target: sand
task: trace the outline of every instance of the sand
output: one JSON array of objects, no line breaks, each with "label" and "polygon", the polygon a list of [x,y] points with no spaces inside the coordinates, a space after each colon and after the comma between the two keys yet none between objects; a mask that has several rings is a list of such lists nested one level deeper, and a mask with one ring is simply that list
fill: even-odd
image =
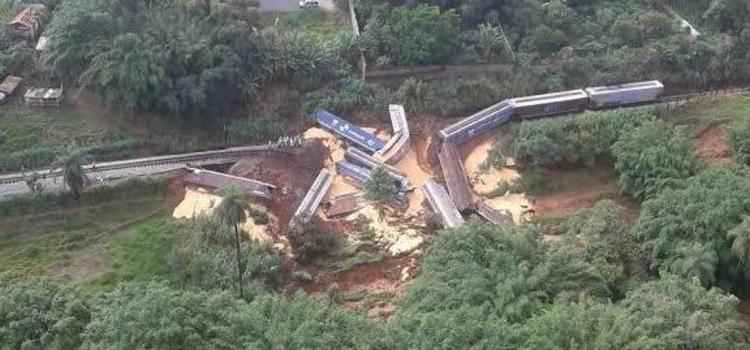
[{"label": "sand", "polygon": [[[175,209],[173,213],[173,218],[193,218],[202,215],[212,215],[214,208],[223,200],[220,196],[210,193],[203,189],[186,188],[185,198]],[[241,227],[242,231],[244,232],[252,239],[264,242],[271,242],[273,238],[268,234],[269,230],[268,225],[256,225],[252,218],[248,216],[247,220]]]},{"label": "sand", "polygon": [[495,141],[493,138],[489,138],[472,150],[465,159],[464,165],[476,194],[488,193],[496,189],[499,183],[511,183],[521,177],[517,170],[509,168],[498,169],[494,167],[484,166],[488,169],[482,169],[484,164]]},{"label": "sand", "polygon": [[528,210],[534,208],[524,193],[521,194],[507,194],[504,196],[497,197],[490,199],[486,199],[485,202],[491,207],[495,209],[509,211],[512,215],[514,223],[518,225],[522,224],[527,220]]},{"label": "sand", "polygon": [[407,226],[409,222],[399,215],[395,215],[392,213],[385,213],[383,216],[374,205],[369,205],[350,215],[345,219],[353,221],[358,220],[364,217],[369,221],[369,228],[373,230],[377,240],[385,245],[390,253],[394,256],[403,255],[416,249],[423,243],[424,239],[421,233],[415,229]]},{"label": "sand", "polygon": [[320,139],[326,147],[328,147],[330,153],[329,157],[326,161],[326,167],[330,170],[335,171],[335,163],[344,159],[344,155],[346,150],[345,143],[336,138],[333,134],[323,129],[314,127],[307,130],[302,136],[306,139]]},{"label": "sand", "polygon": [[422,169],[418,162],[417,148],[411,145],[410,149],[398,163],[394,166],[406,175],[410,182],[415,188],[408,196],[409,205],[405,215],[418,215],[422,210],[422,204],[424,197],[420,188],[432,174]]}]

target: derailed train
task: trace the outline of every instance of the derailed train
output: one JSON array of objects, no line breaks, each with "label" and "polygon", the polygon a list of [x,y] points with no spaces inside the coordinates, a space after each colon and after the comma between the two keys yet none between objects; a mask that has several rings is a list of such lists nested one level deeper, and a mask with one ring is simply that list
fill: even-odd
[{"label": "derailed train", "polygon": [[[582,112],[588,109],[601,109],[657,102],[663,93],[664,85],[658,81],[647,81],[611,86],[604,86],[508,99],[486,108],[439,131],[439,136],[443,142],[439,156],[440,163],[447,188],[447,196],[435,196],[430,203],[434,211],[438,213],[446,227],[460,225],[454,218],[453,211],[468,212],[477,209],[480,215],[495,223],[507,222],[507,218],[491,213],[483,202],[475,203],[469,183],[459,154],[456,146],[468,141],[477,135],[511,121],[512,119],[523,120],[569,113]],[[441,208],[454,208],[449,212]]]},{"label": "derailed train", "polygon": [[439,133],[441,139],[445,142],[456,144],[464,143],[478,134],[508,122],[512,119],[530,119],[568,113],[582,112],[587,109],[599,109],[648,103],[658,101],[664,90],[663,84],[658,81],[647,81],[618,85],[594,87],[578,90],[574,90],[508,99],[482,110],[443,129]]}]

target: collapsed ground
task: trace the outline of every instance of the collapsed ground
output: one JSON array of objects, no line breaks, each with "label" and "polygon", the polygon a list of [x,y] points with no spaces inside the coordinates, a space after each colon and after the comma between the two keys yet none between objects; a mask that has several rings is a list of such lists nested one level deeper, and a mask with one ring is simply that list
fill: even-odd
[{"label": "collapsed ground", "polygon": [[[369,206],[343,218],[328,219],[320,211],[316,221],[339,239],[336,249],[325,256],[303,263],[296,262],[284,233],[296,205],[309,187],[320,168],[330,167],[343,156],[343,145],[334,137],[321,129],[311,128],[305,134],[307,141],[304,147],[284,155],[264,154],[242,160],[229,169],[229,173],[272,183],[280,188],[272,201],[253,203],[270,215],[269,224],[257,225],[250,219],[245,228],[251,238],[268,242],[283,255],[285,276],[282,290],[289,294],[301,289],[312,294],[328,295],[335,290],[340,302],[348,307],[366,312],[374,318],[389,317],[395,309],[395,302],[418,273],[422,255],[436,233],[435,229],[424,222],[423,199],[419,190],[410,193],[408,210],[398,211]],[[207,191],[185,187],[178,176],[170,180],[164,191],[125,194],[107,201],[0,219],[3,234],[0,249],[2,271],[32,275],[46,275],[75,282],[93,290],[112,288],[118,281],[149,279],[164,273],[165,254],[180,237],[179,232],[160,231],[171,216],[190,217],[217,204],[220,199]],[[639,209],[637,203],[621,193],[615,173],[608,166],[582,167],[571,169],[541,169],[544,184],[530,193],[497,193],[498,186],[528,176],[535,176],[508,159],[504,168],[488,166],[486,159],[494,144],[508,144],[512,134],[507,126],[495,133],[479,138],[462,149],[467,170],[475,192],[497,208],[509,210],[517,223],[535,222],[545,226],[545,240],[557,240],[555,224],[579,210],[590,207],[600,199],[613,199],[628,210],[622,213],[629,222],[637,217]],[[748,99],[740,97],[691,104],[683,109],[685,123],[693,130],[695,153],[713,166],[723,166],[734,162],[726,137],[726,119],[743,113]],[[423,126],[442,124],[427,116],[418,116],[414,124],[421,126],[412,137],[412,150],[396,167],[404,171],[415,186],[420,186],[430,176],[441,177],[430,135],[437,129]],[[338,177],[329,197],[357,190]],[[294,273],[310,273],[311,280],[293,278]],[[385,136],[388,129],[382,126],[373,131]],[[734,112],[725,106],[735,106]]]}]

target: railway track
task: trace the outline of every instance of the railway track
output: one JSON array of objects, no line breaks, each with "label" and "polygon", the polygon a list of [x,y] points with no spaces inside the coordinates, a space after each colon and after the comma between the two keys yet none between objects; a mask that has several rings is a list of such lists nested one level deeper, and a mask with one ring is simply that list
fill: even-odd
[{"label": "railway track", "polygon": [[[153,167],[172,164],[186,164],[213,161],[221,162],[223,159],[229,162],[237,160],[242,157],[258,152],[275,151],[283,152],[273,145],[264,145],[260,146],[253,146],[235,147],[219,150],[169,155],[117,161],[86,165],[84,169],[87,174],[109,171],[118,170]],[[0,185],[6,185],[25,181],[29,174],[33,173],[38,175],[42,179],[58,177],[62,176],[62,168],[51,168],[35,171],[31,171],[24,173],[13,173],[4,175],[0,175]]]}]

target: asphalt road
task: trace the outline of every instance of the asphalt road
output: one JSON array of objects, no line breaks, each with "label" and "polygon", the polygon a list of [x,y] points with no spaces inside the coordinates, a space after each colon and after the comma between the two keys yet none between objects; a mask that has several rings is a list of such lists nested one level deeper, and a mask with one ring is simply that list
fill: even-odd
[{"label": "asphalt road", "polygon": [[[276,11],[286,12],[291,11],[301,10],[299,7],[299,0],[260,0],[260,9],[265,12]],[[320,0],[320,6],[323,10],[330,11],[334,10],[333,0]]]}]

